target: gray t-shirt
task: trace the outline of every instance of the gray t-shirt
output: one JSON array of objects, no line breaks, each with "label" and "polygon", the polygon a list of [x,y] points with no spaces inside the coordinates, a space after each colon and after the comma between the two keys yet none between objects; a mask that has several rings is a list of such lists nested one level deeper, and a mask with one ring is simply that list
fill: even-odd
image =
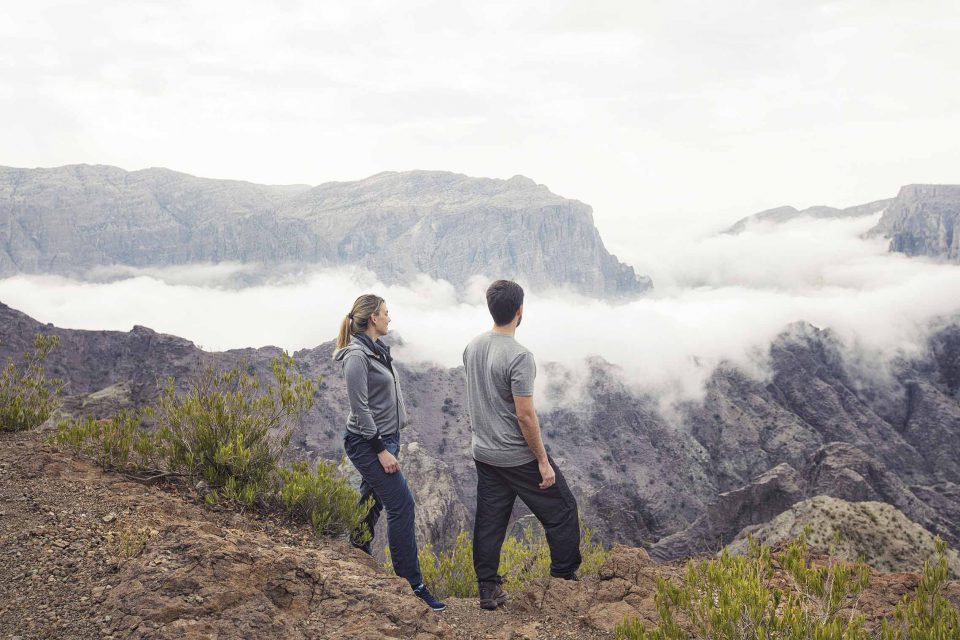
[{"label": "gray t-shirt", "polygon": [[483,463],[504,467],[521,465],[536,459],[523,437],[518,420],[513,396],[533,396],[536,367],[533,354],[510,336],[490,331],[474,338],[466,347],[463,356],[467,382],[467,405],[473,432],[472,449],[474,458]]}]

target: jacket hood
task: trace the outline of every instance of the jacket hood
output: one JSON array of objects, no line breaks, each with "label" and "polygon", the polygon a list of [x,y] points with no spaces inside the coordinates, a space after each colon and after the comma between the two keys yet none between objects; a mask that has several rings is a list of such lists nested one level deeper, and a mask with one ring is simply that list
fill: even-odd
[{"label": "jacket hood", "polygon": [[341,362],[349,355],[355,353],[361,353],[370,357],[375,357],[375,354],[366,346],[354,338],[351,338],[351,342],[341,349],[334,352],[333,357],[335,361]]},{"label": "jacket hood", "polygon": [[376,354],[371,350],[361,341],[352,335],[350,341],[345,347],[334,352],[333,359],[341,363],[345,357],[351,353],[360,352],[370,357],[377,358]]}]

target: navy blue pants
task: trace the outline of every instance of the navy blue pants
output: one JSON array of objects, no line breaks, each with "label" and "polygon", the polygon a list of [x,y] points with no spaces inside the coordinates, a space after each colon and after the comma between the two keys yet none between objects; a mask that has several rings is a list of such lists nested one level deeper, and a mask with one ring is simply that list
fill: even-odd
[{"label": "navy blue pants", "polygon": [[544,491],[539,488],[541,478],[537,461],[511,467],[498,467],[475,460],[478,478],[473,557],[478,581],[501,581],[498,571],[502,546],[516,498],[520,498],[543,526],[551,556],[550,575],[556,577],[566,577],[574,575],[581,564],[579,519],[576,501],[558,467],[551,458],[550,462],[556,474],[556,483]]},{"label": "navy blue pants", "polygon": [[[391,474],[386,473],[370,444],[360,436],[348,432],[344,439],[344,447],[347,455],[362,477],[360,489],[362,503],[373,496],[374,503],[364,520],[372,535],[383,508],[387,513],[388,544],[395,573],[408,580],[414,588],[423,582],[420,569],[415,531],[415,501],[401,470]],[[399,458],[400,441],[399,433],[383,436],[386,449]]]}]

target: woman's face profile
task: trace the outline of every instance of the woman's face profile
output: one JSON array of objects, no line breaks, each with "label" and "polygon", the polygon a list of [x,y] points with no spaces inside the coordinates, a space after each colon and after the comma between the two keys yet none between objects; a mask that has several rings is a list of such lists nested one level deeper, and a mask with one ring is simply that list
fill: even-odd
[{"label": "woman's face profile", "polygon": [[391,321],[387,305],[385,302],[380,305],[379,311],[373,314],[370,318],[374,321],[374,325],[379,335],[387,335],[389,330],[389,324]]}]

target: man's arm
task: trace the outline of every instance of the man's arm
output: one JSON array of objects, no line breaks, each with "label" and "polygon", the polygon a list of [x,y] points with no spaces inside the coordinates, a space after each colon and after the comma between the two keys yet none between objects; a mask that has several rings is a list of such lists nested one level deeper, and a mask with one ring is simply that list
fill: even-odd
[{"label": "man's arm", "polygon": [[523,436],[528,446],[537,459],[542,480],[539,485],[540,489],[547,489],[555,483],[556,478],[555,473],[548,459],[542,439],[539,421],[535,410],[532,396],[513,396],[520,428]]}]

